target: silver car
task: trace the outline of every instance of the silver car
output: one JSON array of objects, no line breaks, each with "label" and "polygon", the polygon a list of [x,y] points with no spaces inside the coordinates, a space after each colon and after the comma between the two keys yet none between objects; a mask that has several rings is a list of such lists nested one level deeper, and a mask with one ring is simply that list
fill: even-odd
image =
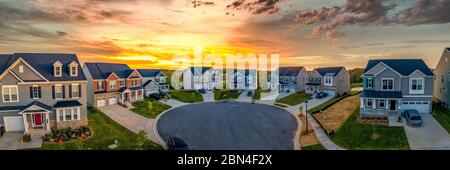
[{"label": "silver car", "polygon": [[421,126],[423,122],[421,117],[418,111],[416,110],[406,110],[403,115],[404,116],[406,120],[408,125],[413,126]]}]

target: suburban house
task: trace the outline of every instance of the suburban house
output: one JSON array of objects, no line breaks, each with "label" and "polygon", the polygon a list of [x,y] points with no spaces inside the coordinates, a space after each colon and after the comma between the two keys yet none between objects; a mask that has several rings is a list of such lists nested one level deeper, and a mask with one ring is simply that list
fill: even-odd
[{"label": "suburban house", "polygon": [[279,91],[286,92],[296,92],[303,91],[305,90],[305,86],[308,81],[308,73],[304,67],[280,67],[279,70]]},{"label": "suburban house", "polygon": [[150,96],[148,95],[163,92],[168,92],[169,90],[169,85],[166,80],[167,80],[167,78],[165,74],[160,70],[156,69],[139,69],[137,70],[142,77],[142,87],[144,88],[144,92],[145,96]]},{"label": "suburban house", "polygon": [[0,123],[5,127],[6,131],[22,131],[29,134],[44,134],[49,132],[53,128],[76,128],[87,125],[87,120],[86,89],[87,81],[77,57],[75,54],[55,54],[33,53],[17,53],[13,54],[0,55],[0,92],[1,96],[0,103]]},{"label": "suburban house", "polygon": [[313,71],[309,72],[309,80],[307,84],[306,82],[305,89],[306,94],[312,94],[323,91],[323,92],[327,93],[332,96],[348,94],[350,90],[350,76],[348,72],[345,67],[326,67],[322,68],[315,68]]},{"label": "suburban house", "polygon": [[132,102],[143,101],[144,91],[141,85],[142,81],[142,78],[140,74],[137,70],[129,68],[126,64],[104,63],[86,63],[83,67],[88,83],[87,89],[89,93],[87,95],[87,102],[89,106],[98,107],[117,104],[119,103],[127,106],[131,105]]},{"label": "suburban house", "polygon": [[228,76],[228,81],[227,81],[229,89],[246,90],[256,90],[257,88],[257,72],[256,70],[242,69],[235,69],[230,79]]},{"label": "suburban house", "polygon": [[361,116],[368,117],[387,117],[391,115],[397,116],[405,110],[414,109],[422,113],[431,113],[434,77],[433,73],[425,63],[420,59],[387,59],[385,60],[369,60],[362,76],[363,78],[363,90],[360,96],[361,103],[360,108]]},{"label": "suburban house", "polygon": [[450,68],[449,70],[450,64],[450,48],[446,48],[443,53],[434,71],[435,76],[434,85],[434,95],[436,102],[447,108],[450,108],[450,104],[449,106],[450,100]]},{"label": "suburban house", "polygon": [[207,89],[211,90],[220,87],[221,83],[221,79],[222,73],[218,70],[214,69],[210,67],[187,67],[183,72],[183,88],[186,89],[191,90],[196,89],[194,90],[203,89]]}]

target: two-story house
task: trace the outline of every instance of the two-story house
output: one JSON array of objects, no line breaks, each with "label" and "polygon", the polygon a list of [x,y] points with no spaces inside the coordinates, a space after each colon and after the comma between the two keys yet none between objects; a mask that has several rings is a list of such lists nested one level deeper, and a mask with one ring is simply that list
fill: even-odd
[{"label": "two-story house", "polygon": [[422,113],[427,113],[431,112],[432,102],[434,75],[427,65],[420,59],[387,59],[385,60],[369,60],[362,76],[363,78],[363,90],[360,96],[360,115],[366,117],[387,117],[390,115],[398,116],[402,111],[410,109],[414,109]]},{"label": "two-story house", "polygon": [[304,91],[306,83],[309,81],[308,73],[304,67],[280,67],[278,71],[279,75],[279,91],[284,92],[297,92]]},{"label": "two-story house", "polygon": [[323,91],[323,92],[327,93],[332,96],[348,94],[350,90],[350,76],[348,72],[345,67],[326,67],[322,68],[315,68],[313,71],[309,72],[309,80],[307,84],[306,82],[305,89],[306,94],[312,94]]},{"label": "two-story house", "polygon": [[160,70],[156,69],[138,69],[137,71],[139,72],[142,77],[142,87],[144,88],[145,96],[150,96],[148,95],[163,92],[168,92],[169,88],[169,85],[166,80],[167,78],[165,74]]},{"label": "two-story house", "polygon": [[257,79],[257,71],[252,69],[235,69],[231,77],[227,77],[228,81],[227,79],[228,86],[229,88],[239,90],[256,90],[258,86],[256,85],[258,84]]},{"label": "two-story house", "polygon": [[48,133],[53,128],[59,129],[68,127],[75,128],[87,125],[86,85],[87,81],[77,57],[75,54],[54,54],[32,53],[17,53],[13,54],[0,55],[0,123],[5,127],[6,131],[22,131],[29,134],[41,134]]},{"label": "two-story house", "polygon": [[120,103],[129,106],[132,102],[143,101],[144,91],[141,85],[142,81],[142,78],[138,71],[129,67],[125,64],[105,63],[85,63],[83,69],[86,75],[88,82],[88,105],[95,107],[100,107],[108,105],[112,105]]},{"label": "two-story house", "polygon": [[434,87],[434,97],[439,104],[447,108],[450,108],[450,48],[446,48],[443,53],[434,71],[435,76]]},{"label": "two-story house", "polygon": [[221,79],[220,80],[221,73],[215,69],[210,67],[187,67],[183,72],[183,88],[189,90],[207,89],[211,90],[220,87]]}]

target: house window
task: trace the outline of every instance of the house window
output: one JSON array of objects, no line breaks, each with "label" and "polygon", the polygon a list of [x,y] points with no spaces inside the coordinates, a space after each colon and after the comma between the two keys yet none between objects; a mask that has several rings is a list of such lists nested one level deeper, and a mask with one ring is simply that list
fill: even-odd
[{"label": "house window", "polygon": [[103,81],[98,81],[97,84],[97,89],[104,89]]},{"label": "house window", "polygon": [[379,108],[384,108],[385,106],[385,100],[379,100]]},{"label": "house window", "polygon": [[417,93],[415,94],[419,93],[423,94],[424,92],[424,79],[422,78],[412,78],[411,81],[410,89],[410,93]]},{"label": "house window", "polygon": [[23,67],[23,65],[20,65],[19,68],[19,73],[23,73],[24,72]]},{"label": "house window", "polygon": [[125,80],[120,80],[120,85],[121,87],[125,86]]},{"label": "house window", "polygon": [[160,77],[159,79],[160,83],[165,83],[166,81],[165,77]]},{"label": "house window", "polygon": [[395,80],[391,79],[382,79],[382,90],[393,90],[393,81]]},{"label": "house window", "polygon": [[69,121],[72,120],[72,109],[65,109],[64,116],[65,117],[65,121]]},{"label": "house window", "polygon": [[80,91],[79,86],[80,88],[79,84],[72,84],[72,98],[76,98],[80,97]]},{"label": "house window", "polygon": [[373,106],[373,102],[372,99],[367,99],[366,107],[367,106],[368,107],[372,107]]},{"label": "house window", "polygon": [[19,100],[18,95],[19,97],[18,92],[18,87],[16,86],[2,86],[3,102],[18,102]]},{"label": "house window", "polygon": [[62,99],[63,98],[62,85],[55,85],[55,98],[58,99]]},{"label": "house window", "polygon": [[325,86],[332,86],[332,77],[326,77],[324,78],[325,84],[324,82]]},{"label": "house window", "polygon": [[32,98],[34,99],[38,99],[39,97],[39,86],[33,86],[32,89]]},{"label": "house window", "polygon": [[57,114],[59,114],[59,121],[64,121],[64,117],[63,110],[57,110]]},{"label": "house window", "polygon": [[373,88],[373,78],[367,78],[366,81],[366,88]]},{"label": "house window", "polygon": [[75,108],[72,108],[73,120],[78,120],[78,115],[77,110],[79,109]]},{"label": "house window", "polygon": [[77,76],[78,75],[77,72],[77,66],[71,66],[70,68],[72,69],[70,69],[71,71],[70,70],[71,76]]},{"label": "house window", "polygon": [[80,108],[66,108],[62,109],[57,109],[56,111],[57,117],[57,121],[59,122],[75,120],[79,120],[80,116]]},{"label": "house window", "polygon": [[62,67],[60,66],[55,66],[55,76],[59,76],[58,77],[62,76]]},{"label": "house window", "polygon": [[115,89],[117,86],[116,81],[110,81],[109,84],[109,88],[111,89]]}]

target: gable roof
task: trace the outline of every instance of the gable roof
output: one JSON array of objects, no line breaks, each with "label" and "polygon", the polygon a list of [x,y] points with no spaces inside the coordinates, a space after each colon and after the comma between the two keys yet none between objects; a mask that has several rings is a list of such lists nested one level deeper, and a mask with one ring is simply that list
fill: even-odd
[{"label": "gable roof", "polygon": [[324,67],[320,68],[316,68],[315,70],[322,76],[335,76],[345,67]]},{"label": "gable roof", "polygon": [[109,63],[85,63],[93,79],[105,79],[109,77],[112,73],[114,73],[120,78],[127,78],[133,71],[129,66],[125,64]]},{"label": "gable roof", "polygon": [[147,81],[141,86],[145,87],[149,84],[155,81],[149,80]]},{"label": "gable roof", "polygon": [[282,76],[297,76],[299,72],[304,68],[302,67],[280,67],[279,70],[279,75]]},{"label": "gable roof", "polygon": [[137,70],[142,77],[155,77],[160,73],[162,72],[158,69],[137,69]]},{"label": "gable roof", "polygon": [[187,68],[190,69],[191,73],[194,74],[196,73],[199,74],[201,73],[202,74],[206,72],[208,70],[212,68],[210,67],[191,67]]},{"label": "gable roof", "polygon": [[384,59],[380,60],[369,60],[369,61],[364,71],[364,73],[365,73],[377,65],[382,62],[383,63],[402,75],[404,76],[408,76],[417,70],[421,71],[423,73],[428,76],[432,76],[434,75],[432,71],[430,69],[425,63],[422,59]]},{"label": "gable roof", "polygon": [[[78,76],[70,76],[69,67],[64,67],[74,62],[78,63],[78,70],[82,70],[76,54],[66,54],[44,53],[13,53],[15,54],[0,55],[0,74],[7,70],[10,66],[20,58],[30,65],[30,66],[46,79],[49,81],[73,81],[86,80],[85,74],[81,71],[78,72]],[[63,64],[62,71],[62,77],[55,77],[53,73],[54,70],[53,65],[56,61],[58,61]]]}]

